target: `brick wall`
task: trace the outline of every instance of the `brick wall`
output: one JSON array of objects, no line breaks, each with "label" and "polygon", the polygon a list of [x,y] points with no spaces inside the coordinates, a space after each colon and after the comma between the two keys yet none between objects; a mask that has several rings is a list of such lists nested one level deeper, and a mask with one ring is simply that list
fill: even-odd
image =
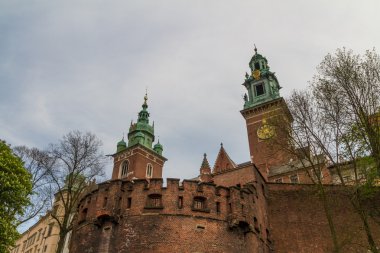
[{"label": "brick wall", "polygon": [[[278,184],[268,183],[269,193],[268,212],[272,234],[272,238],[275,251],[281,253],[289,252],[305,253],[332,252],[332,245],[330,232],[324,211],[323,204],[320,200],[314,185],[302,185]],[[367,241],[362,224],[358,216],[353,209],[346,193],[347,190],[340,186],[325,186],[329,193],[334,222],[337,230],[339,240],[342,244],[342,252],[367,252]],[[370,220],[373,233],[378,245],[380,245],[380,225]],[[380,196],[378,196],[369,203],[375,203],[380,210]]]},{"label": "brick wall", "polygon": [[[188,180],[184,180],[180,186],[178,179],[167,179],[167,187],[162,187],[162,179],[153,179],[149,181],[143,180],[137,180],[133,182],[122,180],[109,181],[98,185],[98,189],[87,195],[81,200],[71,242],[71,252],[193,252],[251,252],[252,246],[260,252],[269,252],[270,242],[267,237],[267,222],[263,220],[262,207],[258,202],[258,192],[255,186],[249,185],[242,187],[225,187],[212,184]],[[199,205],[195,203],[198,199],[205,202]]]}]

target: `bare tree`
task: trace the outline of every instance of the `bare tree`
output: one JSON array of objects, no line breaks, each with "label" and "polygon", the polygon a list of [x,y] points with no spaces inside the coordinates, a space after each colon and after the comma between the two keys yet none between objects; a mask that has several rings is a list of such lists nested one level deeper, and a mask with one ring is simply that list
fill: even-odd
[{"label": "bare tree", "polygon": [[94,180],[96,177],[103,176],[104,172],[104,161],[105,156],[100,152],[101,142],[94,134],[88,133],[82,133],[78,131],[74,131],[67,134],[60,140],[58,144],[50,146],[49,154],[55,161],[54,165],[48,173],[52,184],[56,190],[55,198],[59,204],[51,214],[59,226],[60,230],[57,252],[62,253],[64,246],[65,238],[72,228],[72,218],[76,210],[77,204],[82,194],[90,182]]},{"label": "bare tree", "polygon": [[272,138],[270,144],[274,145],[276,149],[285,150],[295,162],[293,166],[297,169],[301,169],[309,178],[311,182],[315,185],[321,199],[331,235],[333,246],[332,252],[336,253],[341,251],[341,245],[337,235],[333,216],[328,194],[324,186],[323,172],[326,167],[328,159],[325,154],[328,153],[332,159],[333,154],[327,152],[335,146],[331,129],[327,129],[322,122],[322,116],[314,98],[310,92],[304,91],[293,91],[290,97],[287,101],[288,108],[292,116],[292,124],[288,124],[282,117],[270,117],[270,124],[276,127],[277,135],[285,137],[288,141],[288,145],[284,145],[283,141],[277,138]]},{"label": "bare tree", "polygon": [[24,166],[31,175],[32,185],[32,193],[30,196],[30,204],[26,208],[24,214],[18,218],[18,226],[34,218],[38,215],[45,212],[51,207],[49,202],[51,198],[52,192],[48,175],[48,171],[54,163],[54,160],[50,157],[48,153],[40,150],[36,148],[29,148],[25,146],[18,146],[13,148],[13,150],[18,157],[24,162]]}]

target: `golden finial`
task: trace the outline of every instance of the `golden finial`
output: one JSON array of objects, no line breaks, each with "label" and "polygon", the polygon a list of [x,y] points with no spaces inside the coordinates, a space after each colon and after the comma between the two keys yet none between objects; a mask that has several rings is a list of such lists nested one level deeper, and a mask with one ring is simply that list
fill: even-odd
[{"label": "golden finial", "polygon": [[146,92],[144,98],[144,104],[147,104],[148,97],[147,94],[147,89],[146,87]]}]

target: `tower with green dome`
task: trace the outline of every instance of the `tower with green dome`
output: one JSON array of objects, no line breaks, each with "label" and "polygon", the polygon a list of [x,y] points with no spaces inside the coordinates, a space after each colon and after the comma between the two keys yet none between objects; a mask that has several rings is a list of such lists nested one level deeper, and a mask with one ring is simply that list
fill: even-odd
[{"label": "tower with green dome", "polygon": [[162,168],[164,163],[167,159],[162,156],[163,148],[162,144],[159,141],[153,146],[155,140],[154,129],[154,122],[151,126],[149,122],[150,115],[148,111],[148,97],[145,93],[142,109],[138,114],[138,118],[136,123],[131,122],[128,134],[128,143],[123,139],[117,143],[116,153],[113,155],[114,161],[113,179],[120,178],[125,178],[129,179],[138,178],[162,178]]},{"label": "tower with green dome", "polygon": [[128,135],[128,147],[135,146],[133,145],[140,144],[150,149],[152,149],[152,143],[153,143],[155,139],[154,132],[154,124],[150,125],[149,122],[149,118],[150,114],[147,110],[148,106],[147,101],[148,99],[147,94],[144,97],[144,102],[142,106],[142,110],[138,113],[138,119],[136,123],[131,122]]},{"label": "tower with green dome", "polygon": [[275,131],[278,127],[289,129],[292,119],[285,101],[280,95],[280,91],[281,87],[275,73],[271,71],[266,58],[257,52],[257,48],[255,47],[255,52],[249,63],[251,74],[246,73],[243,85],[246,89],[247,93],[245,93],[243,109],[241,112],[246,121],[251,160],[259,169],[262,175],[266,178],[272,167],[289,162],[289,156],[283,151],[273,149],[273,142],[269,141],[276,138],[276,143],[282,145],[289,145],[288,138],[284,133],[286,131]]}]

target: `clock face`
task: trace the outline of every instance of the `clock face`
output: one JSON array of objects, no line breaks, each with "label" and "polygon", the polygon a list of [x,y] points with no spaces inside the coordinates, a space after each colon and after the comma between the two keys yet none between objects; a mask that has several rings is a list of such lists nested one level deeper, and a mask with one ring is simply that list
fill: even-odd
[{"label": "clock face", "polygon": [[263,124],[257,131],[257,135],[259,138],[260,139],[264,140],[272,138],[275,134],[275,127],[268,124]]}]

